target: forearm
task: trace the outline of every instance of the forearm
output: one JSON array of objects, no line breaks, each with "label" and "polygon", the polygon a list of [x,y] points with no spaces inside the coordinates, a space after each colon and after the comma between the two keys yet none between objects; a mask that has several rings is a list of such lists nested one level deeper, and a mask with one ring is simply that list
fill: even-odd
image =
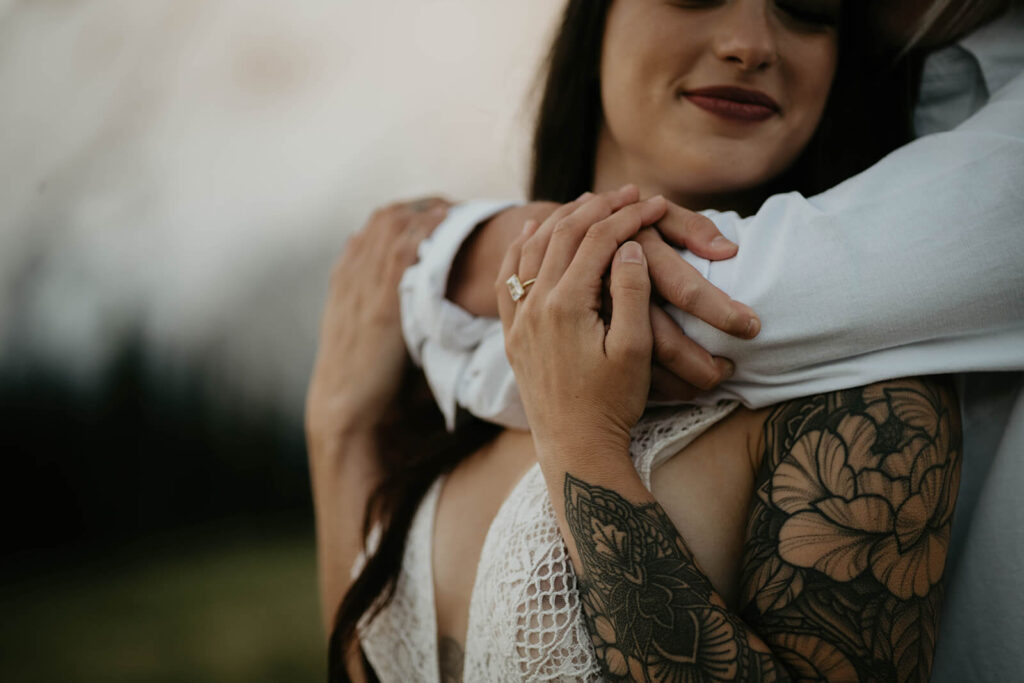
[{"label": "forearm", "polygon": [[321,610],[325,633],[330,634],[338,607],[351,582],[352,565],[362,548],[364,511],[369,492],[375,484],[379,476],[376,460],[376,440],[372,433],[355,431],[328,438],[309,439],[309,462],[315,518]]},{"label": "forearm", "polygon": [[538,454],[561,530],[577,574],[588,629],[605,675],[612,680],[642,680],[686,678],[701,671],[722,680],[773,681],[789,678],[762,640],[733,612],[727,609],[668,516],[639,479],[625,446],[579,445],[538,446]]},{"label": "forearm", "polygon": [[458,252],[449,275],[447,291],[447,298],[474,316],[485,317],[497,317],[498,313],[494,295],[494,284],[501,262],[508,247],[521,232],[525,221],[532,218],[542,222],[559,204],[548,202],[534,202],[522,206],[510,208],[497,214],[477,227]]}]

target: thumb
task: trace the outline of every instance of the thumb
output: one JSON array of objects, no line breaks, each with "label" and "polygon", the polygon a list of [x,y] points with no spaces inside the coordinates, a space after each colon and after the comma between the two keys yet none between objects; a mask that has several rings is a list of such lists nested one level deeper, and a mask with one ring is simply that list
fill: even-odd
[{"label": "thumb", "polygon": [[649,307],[651,284],[644,252],[637,242],[628,241],[619,248],[613,261],[611,274],[610,291],[612,299],[612,316],[606,339],[606,349],[609,354],[650,357],[653,343]]}]

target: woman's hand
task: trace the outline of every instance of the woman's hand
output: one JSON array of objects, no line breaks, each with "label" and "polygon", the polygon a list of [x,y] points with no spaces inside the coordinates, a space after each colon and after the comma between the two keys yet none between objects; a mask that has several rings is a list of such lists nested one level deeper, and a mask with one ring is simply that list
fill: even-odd
[{"label": "woman's hand", "polygon": [[332,272],[327,300],[322,320],[319,348],[306,401],[306,429],[311,448],[350,433],[371,433],[398,388],[407,357],[400,326],[398,284],[406,268],[415,262],[419,244],[443,219],[450,205],[443,199],[431,198],[412,202],[395,204],[376,211],[362,230],[352,236]]},{"label": "woman's hand", "polygon": [[[651,286],[643,251],[637,242],[622,243],[664,215],[667,202],[660,196],[639,203],[637,189],[629,185],[618,191],[595,196],[588,194],[558,209],[539,227],[531,220],[507,252],[495,286],[505,333],[506,348],[541,458],[543,447],[567,439],[573,442],[614,444],[628,447],[630,430],[643,412],[650,384],[652,339],[649,304]],[[602,318],[602,279],[611,265],[612,314],[609,325]],[[518,303],[513,301],[505,281],[515,273],[522,283],[537,278]]]}]

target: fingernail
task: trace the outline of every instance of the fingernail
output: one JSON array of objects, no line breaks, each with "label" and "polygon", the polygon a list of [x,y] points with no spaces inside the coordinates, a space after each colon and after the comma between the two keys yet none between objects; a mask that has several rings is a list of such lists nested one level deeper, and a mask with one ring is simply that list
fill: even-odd
[{"label": "fingernail", "polygon": [[655,196],[651,197],[644,202],[647,204],[653,206],[664,203],[665,199],[664,196],[659,194]]},{"label": "fingernail", "polygon": [[748,337],[752,337],[756,336],[759,332],[761,328],[760,321],[756,317],[752,317],[748,322],[746,332]]},{"label": "fingernail", "polygon": [[595,195],[592,192],[588,191],[580,195],[577,200],[578,201],[586,200],[591,198]]},{"label": "fingernail", "polygon": [[527,234],[537,226],[538,222],[534,219],[531,218],[526,220],[523,227],[522,234]]},{"label": "fingernail", "polygon": [[717,236],[711,241],[710,246],[714,248],[728,248],[737,247],[736,243],[735,243],[728,239],[723,236]]},{"label": "fingernail", "polygon": [[623,192],[634,189],[634,184],[630,183],[628,183],[619,188],[618,192],[622,193]]},{"label": "fingernail", "polygon": [[723,380],[731,378],[735,373],[735,365],[730,360],[722,358],[716,358],[716,363],[721,371]]},{"label": "fingernail", "polygon": [[620,261],[624,263],[632,263],[643,264],[643,251],[638,243],[630,241],[623,244],[620,250]]}]

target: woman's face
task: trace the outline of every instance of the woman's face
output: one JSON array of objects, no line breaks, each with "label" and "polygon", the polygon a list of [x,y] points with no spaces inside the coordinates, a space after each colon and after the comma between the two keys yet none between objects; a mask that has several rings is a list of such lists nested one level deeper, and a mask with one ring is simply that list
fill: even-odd
[{"label": "woman's face", "polygon": [[714,204],[723,207],[780,174],[794,161],[814,133],[826,103],[836,66],[839,0],[614,0],[608,14],[600,66],[601,94],[604,118],[598,144],[595,189],[602,190],[627,182],[637,182],[645,194],[662,193],[695,209]]}]

